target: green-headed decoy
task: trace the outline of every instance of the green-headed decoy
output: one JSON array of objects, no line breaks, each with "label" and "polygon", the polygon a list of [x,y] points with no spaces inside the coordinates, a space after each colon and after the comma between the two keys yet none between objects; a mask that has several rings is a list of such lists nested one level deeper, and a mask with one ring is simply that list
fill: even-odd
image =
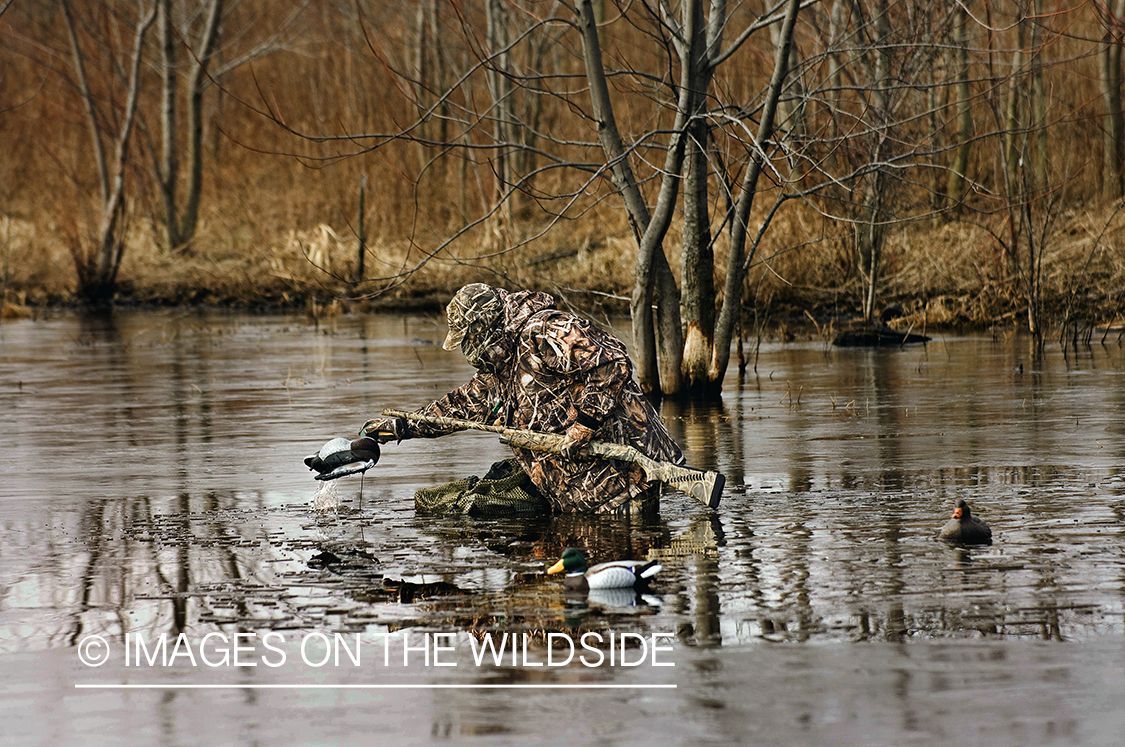
[{"label": "green-headed decoy", "polygon": [[586,558],[578,549],[569,548],[563,552],[559,561],[546,571],[551,574],[565,571],[564,587],[575,590],[634,588],[644,586],[663,568],[655,561],[622,560],[601,563],[589,568]]}]

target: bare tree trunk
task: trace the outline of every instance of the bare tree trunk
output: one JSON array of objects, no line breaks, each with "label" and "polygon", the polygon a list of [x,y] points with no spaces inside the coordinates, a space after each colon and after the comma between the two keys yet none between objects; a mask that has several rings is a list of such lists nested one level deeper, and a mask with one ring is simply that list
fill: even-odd
[{"label": "bare tree trunk", "polygon": [[1010,195],[1016,195],[1020,192],[1019,165],[1020,138],[1019,125],[1020,72],[1023,67],[1025,47],[1024,18],[1021,14],[1017,21],[1017,46],[1013,53],[1008,98],[1004,121],[1004,149],[1006,180],[1010,187]]},{"label": "bare tree trunk", "polygon": [[161,119],[162,141],[161,154],[157,164],[157,176],[161,193],[164,211],[165,238],[168,249],[180,247],[179,220],[176,196],[178,178],[177,147],[177,125],[176,106],[178,73],[176,61],[177,38],[172,21],[172,0],[158,0],[158,25],[162,58],[162,78]]},{"label": "bare tree trunk", "polygon": [[[443,52],[440,48],[435,48],[432,63],[432,80],[433,90],[443,92],[447,90],[447,61]],[[448,142],[449,134],[450,106],[448,97],[443,95],[439,108],[439,135],[441,143]],[[440,31],[439,27],[438,0],[427,0],[427,18],[429,26],[429,35],[431,39],[438,40]]]},{"label": "bare tree trunk", "polygon": [[[1037,61],[1032,74],[1032,111],[1036,133],[1034,159],[1035,189],[1040,190],[1045,189],[1048,182],[1048,155],[1047,136],[1048,132],[1047,111],[1047,100],[1042,63],[1037,60],[1041,60],[1043,41],[1043,29],[1041,24],[1037,22],[1032,25],[1032,52]],[[1034,0],[1035,15],[1036,19],[1044,17],[1043,0]]]},{"label": "bare tree trunk", "polygon": [[873,114],[877,122],[873,136],[877,140],[870,160],[875,164],[874,171],[865,179],[866,187],[860,221],[857,230],[859,267],[865,282],[863,305],[864,324],[873,324],[875,317],[874,309],[880,270],[881,253],[885,234],[885,219],[884,211],[887,176],[882,162],[886,156],[890,110],[888,89],[891,83],[889,52],[885,47],[889,42],[890,29],[887,0],[876,0],[873,20],[876,38],[873,52],[875,60],[871,91]]},{"label": "bare tree trunk", "polygon": [[[447,96],[438,101],[436,92],[445,91],[445,63],[439,37],[438,14],[438,0],[420,0],[417,4],[413,42],[414,72],[413,86],[416,110],[419,115],[418,126],[422,139],[416,142],[418,161],[421,166],[427,166],[430,161],[428,144],[422,140],[435,140],[445,143],[448,136],[448,122],[449,102]],[[438,110],[437,123],[431,121],[435,101]]]},{"label": "bare tree trunk", "polygon": [[966,198],[966,178],[971,150],[971,141],[973,126],[971,107],[968,63],[967,10],[958,14],[954,29],[954,52],[957,70],[957,82],[954,89],[957,101],[958,123],[958,145],[948,178],[947,195],[950,205],[955,206],[959,204]]},{"label": "bare tree trunk", "polygon": [[86,112],[91,132],[91,143],[95,157],[97,175],[103,203],[108,203],[110,185],[103,138],[95,106],[95,100],[91,90],[76,30],[72,11],[69,0],[63,0],[62,5],[74,62],[79,84],[79,90]]},{"label": "bare tree trunk", "polygon": [[198,49],[189,50],[189,71],[186,89],[186,149],[187,177],[184,186],[184,201],[181,208],[179,189],[181,178],[178,148],[177,84],[179,73],[176,50],[181,41],[171,17],[172,0],[159,0],[159,22],[162,53],[163,80],[161,110],[162,144],[161,156],[156,169],[164,207],[164,219],[167,247],[173,250],[186,246],[193,238],[197,229],[203,177],[202,158],[203,93],[209,82],[206,73],[215,49],[223,8],[223,0],[211,0],[206,10],[206,20]]},{"label": "bare tree trunk", "polygon": [[[1044,244],[1038,238],[1034,229],[1032,207],[1030,180],[1024,172],[1025,179],[1021,209],[1021,217],[1024,222],[1028,253],[1027,257],[1025,286],[1028,324],[1032,338],[1038,343],[1042,343],[1043,335],[1041,320],[1041,302],[1040,298],[1042,263]],[[1048,219],[1045,215],[1044,222]]]},{"label": "bare tree trunk", "polygon": [[[865,283],[862,307],[864,323],[870,326],[875,321],[875,303],[880,272],[881,252],[885,235],[884,199],[887,186],[887,178],[882,168],[878,167],[866,180],[866,191],[862,212],[857,227],[857,247],[860,270]],[[881,143],[874,152],[874,160],[877,161],[883,156]]]},{"label": "bare tree trunk", "polygon": [[357,231],[358,249],[355,282],[360,283],[364,280],[365,272],[366,239],[365,216],[365,201],[367,182],[367,175],[363,174],[360,179],[357,216]]},{"label": "bare tree trunk", "polygon": [[[1019,225],[1014,199],[1017,186],[1011,181],[1011,173],[1008,167],[1008,142],[1005,128],[1009,126],[1007,110],[1008,106],[1004,97],[1003,77],[996,71],[999,55],[996,49],[995,35],[987,34],[987,61],[990,84],[988,88],[989,103],[993,117],[1001,133],[999,147],[995,148],[995,155],[993,161],[993,180],[996,190],[1003,199],[1009,238],[1008,242],[1000,242],[1003,252],[1002,260],[1006,260],[1008,274],[1014,276],[1018,273],[1019,261],[1018,253]],[[991,4],[985,4],[986,22],[992,28]]]},{"label": "bare tree trunk", "polygon": [[124,211],[124,181],[130,141],[136,119],[144,38],[156,18],[157,9],[154,3],[152,10],[138,21],[132,52],[132,68],[129,75],[127,97],[115,149],[113,178],[99,233],[100,253],[97,272],[95,276],[95,292],[102,298],[107,298],[114,286],[124,247],[124,237],[120,229]]},{"label": "bare tree trunk", "polygon": [[761,114],[758,131],[755,137],[755,152],[745,172],[731,228],[730,251],[724,287],[723,300],[716,326],[715,339],[709,377],[712,387],[720,389],[729,361],[733,333],[741,308],[741,290],[752,256],[746,254],[749,215],[752,208],[759,178],[765,165],[766,149],[774,133],[774,118],[787,75],[794,30],[802,0],[788,0],[773,72]]},{"label": "bare tree trunk", "polygon": [[508,14],[503,0],[487,0],[487,51],[492,58],[489,68],[489,81],[493,102],[493,135],[496,146],[494,165],[497,182],[497,199],[501,199],[500,222],[497,233],[499,239],[503,244],[502,234],[512,228],[512,200],[502,198],[513,183],[512,172],[513,117],[512,86],[507,77],[510,70],[510,55],[508,51]]},{"label": "bare tree trunk", "polygon": [[[110,301],[115,289],[116,276],[124,252],[125,175],[131,137],[135,122],[138,103],[143,45],[147,32],[157,17],[158,9],[156,3],[146,14],[142,5],[138,5],[139,16],[134,34],[129,73],[127,79],[126,98],[116,136],[112,176],[108,170],[101,141],[101,130],[97,123],[95,100],[87,82],[83,82],[80,87],[91,125],[94,149],[99,161],[98,168],[100,180],[103,186],[101,216],[93,253],[87,260],[81,247],[74,247],[81,293],[88,302],[98,304]],[[63,0],[64,15],[68,28],[76,70],[81,80],[85,81],[84,63],[69,0]]]},{"label": "bare tree trunk", "polygon": [[224,4],[222,0],[211,0],[201,46],[194,56],[187,83],[187,159],[189,166],[188,180],[185,186],[186,198],[179,228],[180,245],[192,242],[197,229],[203,178],[203,93],[208,84],[207,69],[215,53]]},{"label": "bare tree trunk", "polygon": [[413,84],[416,110],[420,118],[418,130],[423,136],[415,144],[419,167],[424,167],[427,162],[427,145],[423,142],[430,124],[425,118],[425,113],[429,108],[430,97],[427,89],[429,73],[429,56],[427,50],[433,42],[429,37],[430,26],[427,20],[427,12],[430,5],[428,1],[416,3],[416,13],[413,45],[415,78]]},{"label": "bare tree trunk", "polygon": [[1122,103],[1122,52],[1121,25],[1125,20],[1125,0],[1116,0],[1110,17],[1103,20],[1107,30],[1104,38],[1105,48],[1101,55],[1101,86],[1107,114],[1103,135],[1103,151],[1102,190],[1105,197],[1112,199],[1125,195],[1125,114]]},{"label": "bare tree trunk", "polygon": [[702,116],[713,70],[707,58],[707,48],[717,47],[718,38],[710,38],[704,22],[701,2],[684,5],[684,13],[695,13],[693,18],[684,17],[683,28],[692,30],[691,36],[686,36],[680,51],[682,65],[691,69],[689,84],[692,89],[691,112],[685,156],[684,217],[682,260],[683,286],[681,304],[682,327],[685,332],[681,369],[687,390],[706,389],[708,384],[707,373],[713,348],[715,308],[714,261],[708,204],[709,171],[707,153],[709,137],[707,123]]},{"label": "bare tree trunk", "polygon": [[[582,35],[585,67],[590,90],[592,110],[602,148],[607,157],[610,178],[623,200],[630,225],[639,245],[650,222],[649,210],[642,197],[620,136],[605,76],[594,10],[591,0],[579,0],[577,7]],[[651,258],[644,257],[639,247],[631,311],[634,348],[633,355],[637,363],[638,381],[646,393],[658,391],[660,386],[652,308]]]},{"label": "bare tree trunk", "polygon": [[683,282],[681,306],[685,336],[682,368],[686,386],[690,389],[706,385],[713,343],[715,308],[714,259],[708,213],[708,163],[705,148],[707,134],[704,120],[696,120],[689,129],[690,136],[687,145],[684,196],[684,231],[682,256]]},{"label": "bare tree trunk", "polygon": [[[1023,201],[1027,227],[1028,253],[1028,310],[1029,328],[1035,340],[1041,340],[1043,335],[1042,314],[1042,280],[1043,262],[1051,217],[1051,200],[1036,199],[1047,191],[1046,135],[1047,121],[1042,65],[1039,61],[1042,48],[1042,30],[1038,19],[1042,17],[1043,9],[1042,0],[1033,0],[1031,27],[1031,47],[1030,54],[1034,67],[1031,72],[1029,109],[1030,129],[1034,130],[1033,136],[1029,135],[1023,150],[1026,163],[1022,176],[1024,180]],[[1041,214],[1042,232],[1037,237],[1033,217],[1034,212]]]},{"label": "bare tree trunk", "polygon": [[[679,295],[661,244],[669,227],[679,186],[679,177],[684,155],[684,132],[686,125],[690,91],[689,86],[681,85],[676,117],[666,154],[662,180],[655,211],[651,215],[640,191],[617,126],[603,66],[596,22],[591,0],[579,0],[577,5],[587,79],[590,90],[593,117],[596,123],[600,142],[607,158],[607,168],[615,188],[622,196],[630,224],[638,241],[638,251],[631,310],[638,379],[645,393],[674,393],[680,391],[680,366],[683,347],[679,324]],[[661,350],[674,358],[658,360],[653,310],[654,288],[659,281],[659,312],[661,323]]]},{"label": "bare tree trunk", "polygon": [[[847,30],[847,6],[848,0],[834,0],[829,16],[829,44],[832,50],[828,55],[828,88],[833,91],[831,105],[833,110],[838,110],[841,97],[841,88],[843,83],[841,55],[835,48]],[[831,117],[829,123],[829,136],[834,142],[840,134],[839,122],[837,117]]]},{"label": "bare tree trunk", "polygon": [[[783,97],[779,99],[776,120],[780,126],[785,126],[785,123],[789,122],[794,113],[794,109],[797,104]],[[771,25],[769,28],[770,37],[774,48],[780,48],[783,43],[782,35],[783,29],[777,25]],[[792,70],[793,66],[795,50],[790,45],[790,59],[786,61],[786,68]]]}]

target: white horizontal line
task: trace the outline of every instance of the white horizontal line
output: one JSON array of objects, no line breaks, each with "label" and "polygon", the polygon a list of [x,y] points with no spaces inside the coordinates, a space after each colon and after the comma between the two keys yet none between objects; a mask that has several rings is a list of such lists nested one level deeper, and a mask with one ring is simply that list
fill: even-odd
[{"label": "white horizontal line", "polygon": [[386,689],[390,690],[401,689],[677,689],[677,684],[528,684],[524,683],[512,684],[255,684],[251,683],[237,684],[181,684],[97,683],[76,684],[74,689]]}]

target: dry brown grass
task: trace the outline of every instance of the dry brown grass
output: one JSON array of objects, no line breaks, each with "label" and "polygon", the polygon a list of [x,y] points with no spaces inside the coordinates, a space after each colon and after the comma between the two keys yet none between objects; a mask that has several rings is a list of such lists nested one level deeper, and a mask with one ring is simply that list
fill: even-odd
[{"label": "dry brown grass", "polygon": [[[359,243],[348,221],[249,220],[250,215],[270,214],[270,208],[210,212],[193,247],[180,252],[161,251],[152,225],[134,220],[120,274],[120,302],[147,304],[211,304],[250,307],[322,308],[333,301],[361,308],[439,303],[463,283],[482,280],[509,286],[548,290],[576,308],[619,312],[627,310],[636,246],[620,213],[607,204],[600,215],[562,226],[543,238],[512,250],[490,253],[487,247],[499,244],[495,234],[483,229],[467,236],[397,282],[387,279],[419,264],[427,247],[437,246],[444,234],[436,229],[408,240],[383,235],[370,240],[366,262],[369,282],[353,283]],[[1011,276],[997,241],[982,226],[961,220],[936,227],[911,223],[887,236],[882,300],[903,306],[902,326],[979,328],[1000,322],[1022,323],[1027,316],[1021,279]],[[861,293],[846,235],[808,211],[781,215],[764,244],[747,284],[747,302],[790,326],[803,323],[806,310],[821,322],[856,314]],[[1111,323],[1125,308],[1125,215],[1108,206],[1072,211],[1059,219],[1044,256],[1043,299],[1048,318],[1061,319],[1066,313],[1096,323]],[[0,255],[4,260],[5,315],[14,316],[21,307],[74,302],[74,267],[64,242],[50,226],[8,216],[0,218]],[[676,273],[679,235],[675,229],[665,245]],[[723,241],[716,248],[718,268],[726,261]]]},{"label": "dry brown grass", "polygon": [[[425,154],[413,144],[395,141],[376,151],[333,160],[370,144],[363,140],[316,144],[290,135],[261,113],[267,109],[294,129],[327,134],[394,131],[418,113],[349,17],[316,5],[293,50],[269,56],[224,78],[222,95],[213,89],[207,93],[203,203],[199,231],[192,245],[174,253],[161,248],[154,217],[159,213],[149,168],[152,154],[136,143],[130,170],[131,229],[120,274],[120,303],[263,305],[323,309],[334,302],[361,306],[435,303],[466,282],[480,280],[550,291],[578,308],[624,311],[630,294],[636,248],[618,199],[599,193],[576,205],[570,220],[525,246],[519,243],[542,228],[543,214],[526,204],[514,226],[480,225],[423,263],[423,258],[486,209],[497,191],[487,149],[471,151],[468,169],[452,158],[424,171]],[[75,273],[66,238],[89,235],[98,218],[86,117],[73,89],[35,63],[37,48],[54,45],[61,61],[69,51],[51,8],[16,4],[6,16],[8,102],[23,102],[0,115],[7,152],[0,162],[0,290],[14,315],[20,307],[75,302]],[[1061,318],[1068,309],[1093,321],[1110,321],[1125,307],[1125,218],[1096,203],[1100,138],[1096,63],[1078,33],[1051,47],[1050,89],[1067,115],[1052,125],[1052,155],[1069,168],[1074,208],[1062,217],[1048,239],[1043,288],[1046,311]],[[908,223],[888,234],[880,298],[903,305],[906,324],[976,326],[1023,318],[1023,290],[988,231],[966,219],[938,225]],[[794,203],[779,214],[746,284],[746,302],[789,325],[805,324],[807,311],[819,322],[856,313],[861,292],[848,229]],[[724,91],[749,102],[761,84],[771,56],[749,48],[721,72]],[[568,142],[592,141],[594,131],[561,100],[544,102],[542,129]],[[623,128],[635,134],[654,125],[649,90],[618,83]],[[268,35],[270,16],[285,17],[288,4],[268,1],[243,6],[230,27]],[[387,6],[378,41],[395,53],[404,53],[411,6]],[[355,230],[360,176],[368,176],[366,282],[353,284],[358,246]],[[628,50],[629,63],[661,70],[665,58],[639,42],[625,24],[615,27],[623,43],[607,45],[610,50]],[[154,140],[159,129],[159,82],[154,69],[147,71],[140,111]],[[536,186],[546,193],[565,194],[588,176],[562,170],[545,174]],[[993,141],[975,150],[971,176],[985,182],[992,178]],[[674,271],[679,274],[679,225],[674,225],[664,246]],[[108,102],[122,96],[108,73],[97,85]],[[584,164],[595,150],[558,151]],[[580,72],[575,59],[560,56],[561,72]],[[718,240],[715,266],[723,268],[728,248]],[[653,167],[637,162],[639,179],[652,178]],[[79,1],[83,12],[95,12],[105,4]],[[995,231],[1004,233],[999,217],[985,217]],[[113,70],[104,60],[91,70]]]},{"label": "dry brown grass", "polygon": [[0,277],[5,293],[19,293],[22,303],[42,305],[69,300],[75,289],[73,264],[70,255],[60,237],[51,232],[47,227],[37,225],[31,221],[8,215],[0,217]]},{"label": "dry brown grass", "polygon": [[[1000,322],[1025,322],[1027,313],[1024,275],[1012,270],[995,235],[1004,236],[1005,226],[999,216],[984,216],[934,226],[926,222],[907,224],[888,235],[884,251],[883,275],[879,295],[883,304],[899,304],[905,312],[895,326],[981,328]],[[752,273],[748,286],[760,307],[771,306],[775,316],[802,317],[807,310],[820,320],[856,315],[860,306],[861,288],[847,234],[804,215],[784,218],[763,248],[761,262]],[[1049,233],[1043,256],[1042,300],[1047,319],[1079,318],[1091,323],[1108,323],[1125,310],[1125,216],[1114,203],[1072,209],[1060,216]],[[1020,257],[1021,266],[1026,267],[1026,257]]]}]

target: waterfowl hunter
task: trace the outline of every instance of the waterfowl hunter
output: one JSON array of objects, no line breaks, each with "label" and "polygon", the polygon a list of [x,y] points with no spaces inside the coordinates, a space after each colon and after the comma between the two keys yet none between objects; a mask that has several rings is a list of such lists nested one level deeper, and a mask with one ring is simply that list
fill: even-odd
[{"label": "waterfowl hunter", "polygon": [[[558,309],[554,298],[542,292],[506,290],[474,282],[459,289],[445,310],[449,329],[442,348],[460,351],[475,370],[474,378],[418,410],[416,414],[480,423],[500,422],[506,427],[554,434],[564,438],[557,452],[512,445],[514,459],[555,513],[646,515],[659,510],[660,482],[632,462],[598,457],[589,453],[589,444],[600,442],[630,447],[652,461],[682,465],[684,455],[634,378],[634,368],[623,341],[587,318]],[[442,437],[464,428],[409,420],[395,415],[366,422],[359,433],[381,441]]]},{"label": "waterfowl hunter", "polygon": [[591,589],[611,589],[643,587],[663,568],[655,561],[620,560],[602,563],[588,568],[586,557],[579,551],[571,548],[564,551],[559,561],[547,570],[548,574],[567,572],[562,584],[565,588],[580,591],[587,591]]}]

